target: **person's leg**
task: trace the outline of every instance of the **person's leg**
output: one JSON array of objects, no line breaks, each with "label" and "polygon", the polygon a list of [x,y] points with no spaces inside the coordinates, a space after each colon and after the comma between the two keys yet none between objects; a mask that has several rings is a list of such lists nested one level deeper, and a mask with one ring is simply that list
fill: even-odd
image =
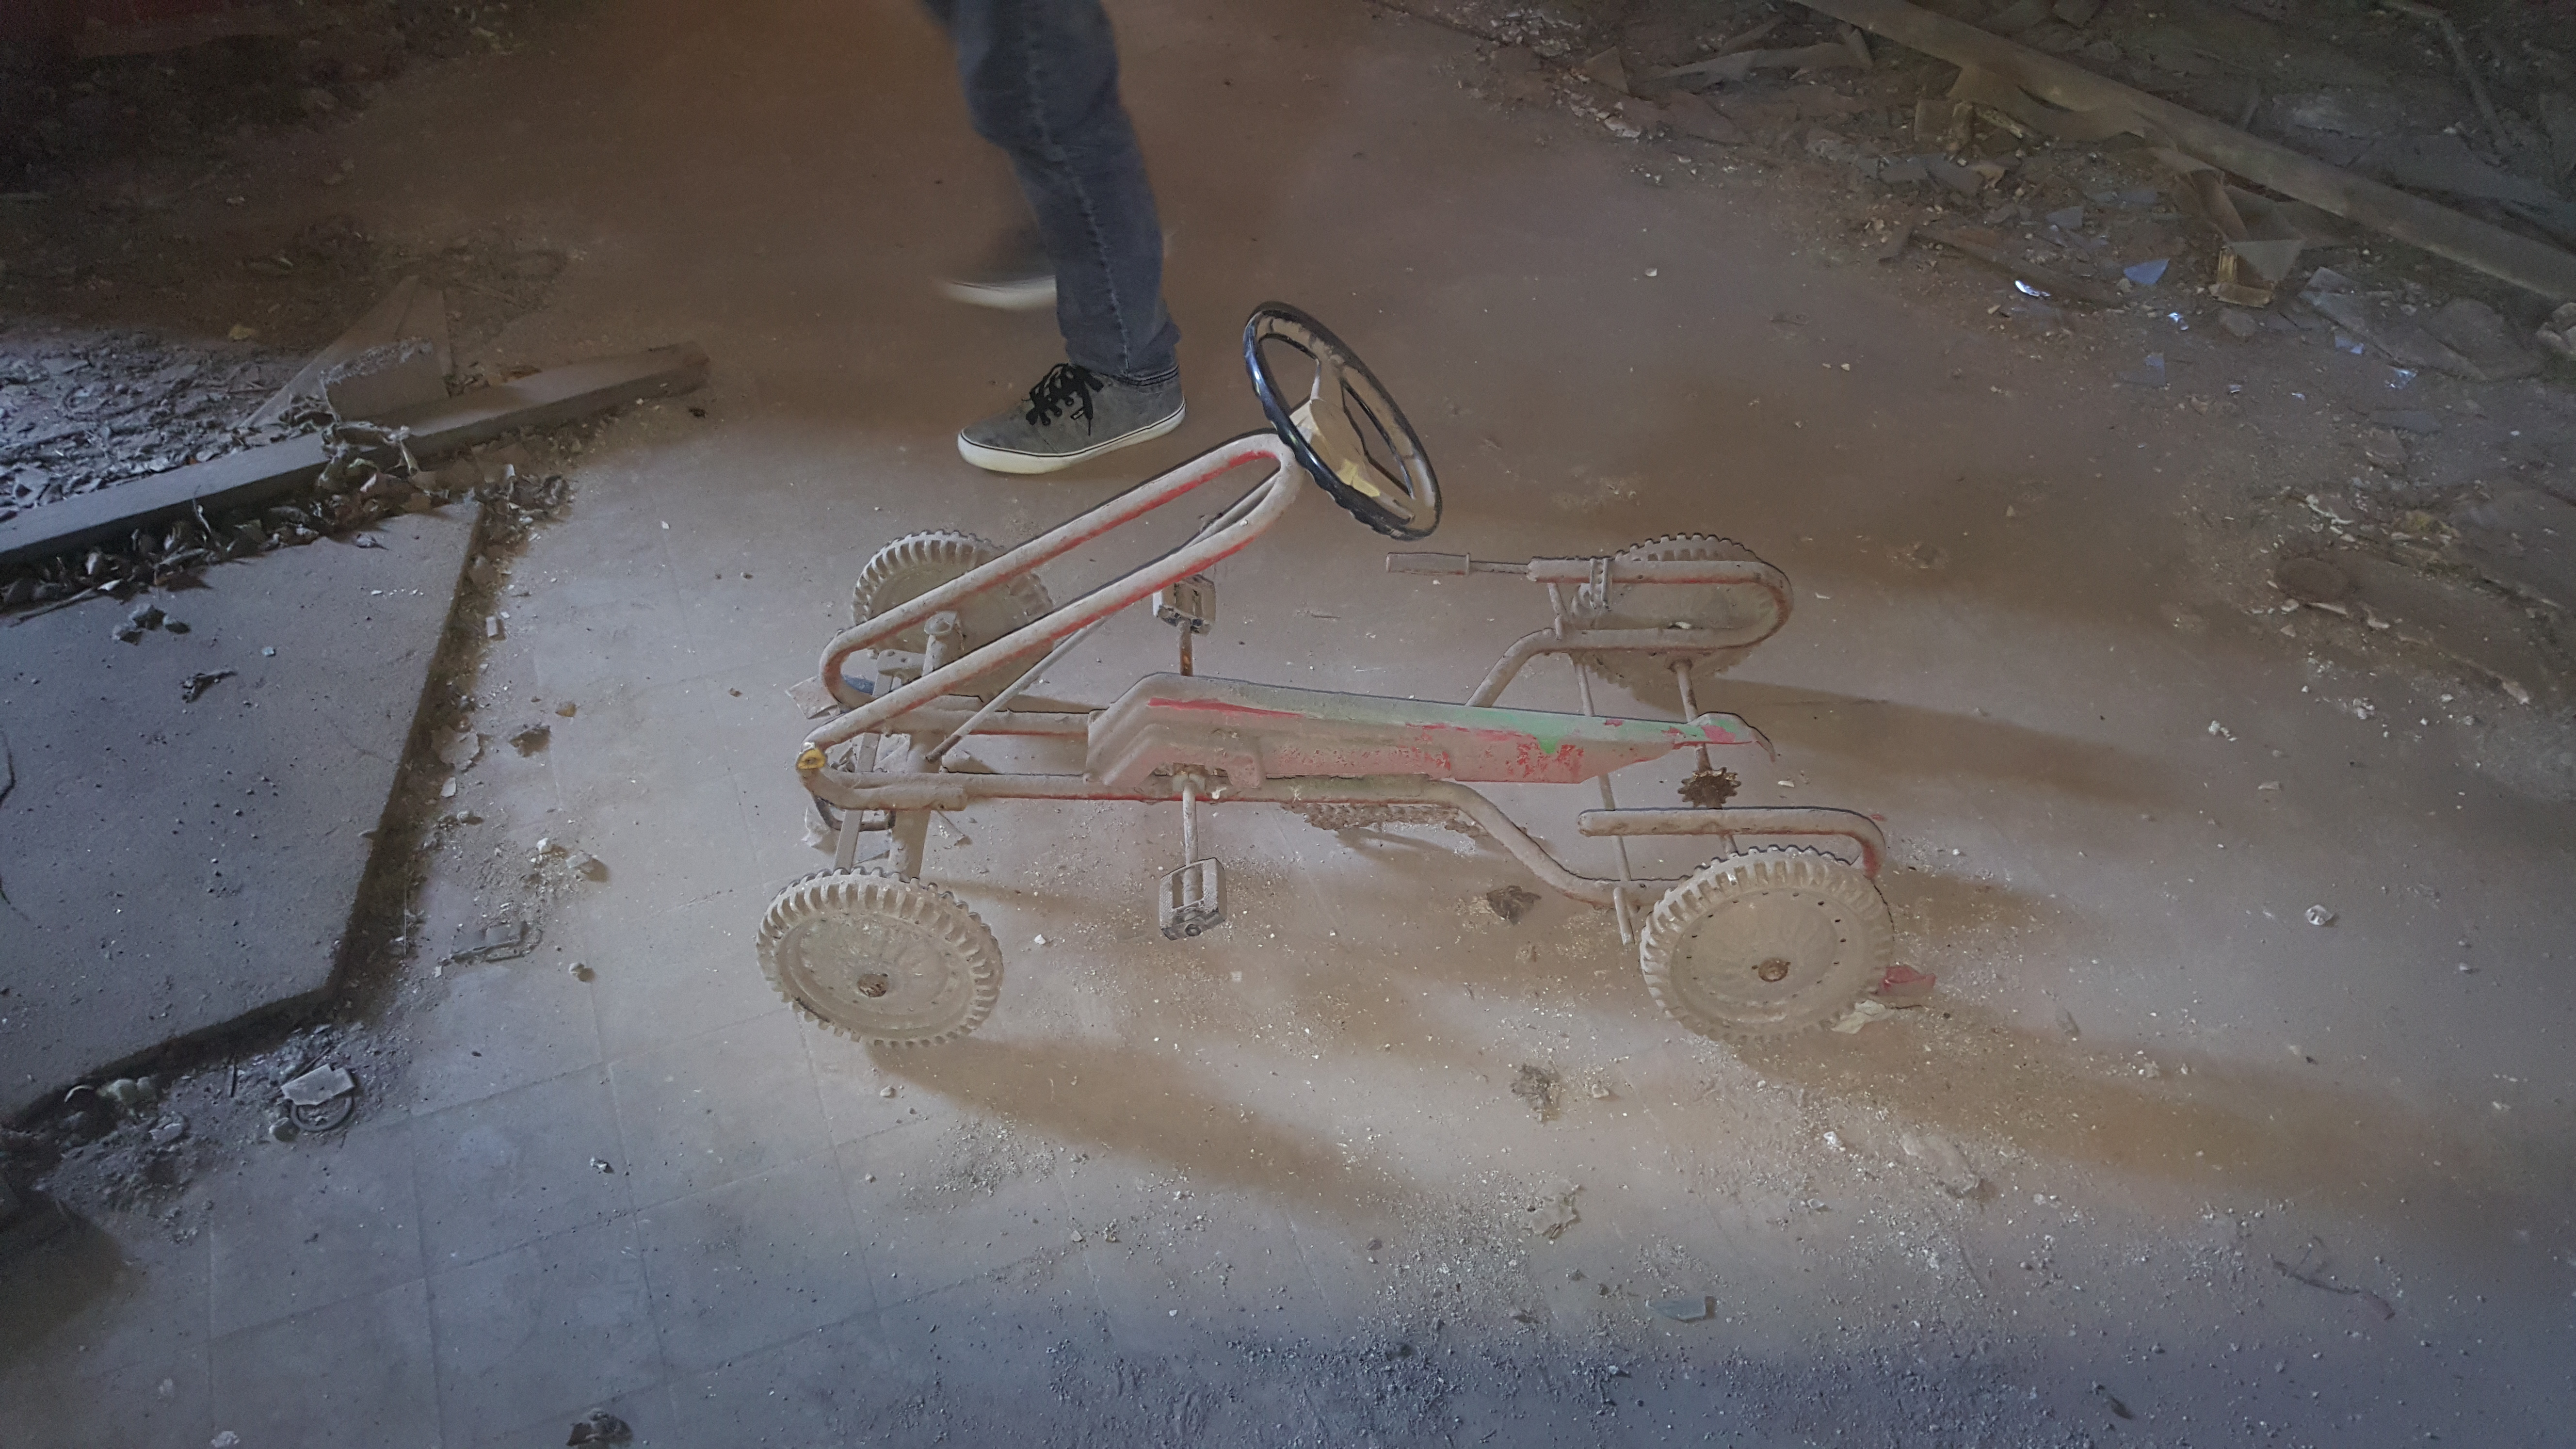
[{"label": "person's leg", "polygon": [[932,11],[952,32],[968,105],[978,132],[1005,151],[1014,166],[1055,274],[1057,315],[1068,358],[1009,410],[960,431],[959,450],[971,463],[1000,472],[1045,472],[1169,432],[1185,418],[1176,354],[1178,335],[1161,298],[1162,233],[1140,151],[1118,96],[1115,42],[1098,0],[930,0]]},{"label": "person's leg", "polygon": [[1111,27],[1097,0],[934,0],[932,9],[951,29],[966,97],[977,131],[1008,155],[1031,207],[1041,241],[1056,270],[1058,319],[1071,363],[1105,377],[1148,386],[1177,376],[1177,335],[1161,297],[1162,232],[1142,156],[1117,92],[1118,64]]}]

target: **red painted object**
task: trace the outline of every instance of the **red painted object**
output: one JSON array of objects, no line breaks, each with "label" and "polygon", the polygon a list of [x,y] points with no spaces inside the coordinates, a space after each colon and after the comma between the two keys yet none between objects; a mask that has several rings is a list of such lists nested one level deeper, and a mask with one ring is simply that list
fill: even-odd
[{"label": "red painted object", "polygon": [[1360,695],[1173,674],[1148,676],[1094,719],[1085,772],[1100,784],[1129,789],[1176,765],[1222,770],[1237,786],[1253,786],[1269,779],[1409,775],[1476,783],[1573,784],[1680,750],[1703,746],[1768,748],[1756,729],[1733,715],[1704,715],[1694,722],[1631,720]]}]

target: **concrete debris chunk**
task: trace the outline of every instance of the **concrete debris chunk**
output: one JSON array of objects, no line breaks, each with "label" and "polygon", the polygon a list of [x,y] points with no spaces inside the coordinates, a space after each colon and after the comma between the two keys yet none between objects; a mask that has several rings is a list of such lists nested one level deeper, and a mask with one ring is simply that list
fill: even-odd
[{"label": "concrete debris chunk", "polygon": [[596,1410],[573,1424],[566,1442],[567,1449],[588,1445],[624,1445],[632,1442],[632,1430],[626,1422],[604,1410]]},{"label": "concrete debris chunk", "polygon": [[98,1089],[98,1095],[111,1104],[123,1115],[135,1115],[157,1104],[160,1096],[156,1087],[149,1079],[120,1078],[112,1080]]},{"label": "concrete debris chunk", "polygon": [[1713,1296],[1704,1295],[1696,1298],[1670,1298],[1650,1300],[1648,1305],[1653,1312],[1662,1317],[1679,1322],[1689,1323],[1706,1321],[1714,1316],[1715,1300]]},{"label": "concrete debris chunk", "polygon": [[505,917],[494,922],[478,926],[470,923],[458,929],[455,948],[447,958],[451,963],[464,964],[518,959],[532,953],[543,934],[528,921]]},{"label": "concrete debris chunk", "polygon": [[336,1065],[324,1064],[310,1069],[282,1083],[280,1090],[288,1102],[299,1107],[317,1107],[353,1093],[356,1089],[354,1078],[347,1070]]},{"label": "concrete debris chunk", "polygon": [[2576,301],[2559,306],[2536,335],[2536,340],[2546,349],[2560,358],[2576,359]]},{"label": "concrete debris chunk", "polygon": [[2576,607],[2576,506],[2537,489],[2519,488],[2502,492],[2491,501],[2470,504],[2454,516],[2471,560],[2483,575],[2518,594],[2543,600],[2560,610]]},{"label": "concrete debris chunk", "polygon": [[1741,146],[1750,139],[1743,128],[1704,97],[1690,92],[1675,96],[1662,107],[1664,124],[1673,132],[1683,137],[1728,146]]},{"label": "concrete debris chunk", "polygon": [[1625,94],[1631,90],[1624,61],[1618,48],[1614,47],[1591,57],[1578,67],[1579,73],[1611,90]]},{"label": "concrete debris chunk", "polygon": [[1885,1019],[1893,1013],[1886,1003],[1871,997],[1862,997],[1843,1017],[1832,1024],[1829,1029],[1838,1034],[1855,1034],[1874,1021]]},{"label": "concrete debris chunk", "polygon": [[452,769],[460,771],[468,768],[478,760],[483,746],[483,736],[468,727],[449,738],[438,750],[439,758]]},{"label": "concrete debris chunk", "polygon": [[2478,378],[2488,381],[2503,381],[2529,376],[2540,371],[2541,359],[2517,341],[2501,315],[2489,305],[2466,297],[2451,300],[2425,320],[2424,327],[2435,339],[2468,360]]}]

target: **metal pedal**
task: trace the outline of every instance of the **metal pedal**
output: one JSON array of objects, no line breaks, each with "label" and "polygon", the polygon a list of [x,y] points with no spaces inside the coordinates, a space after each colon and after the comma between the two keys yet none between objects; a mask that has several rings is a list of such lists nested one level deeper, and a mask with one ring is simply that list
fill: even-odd
[{"label": "metal pedal", "polygon": [[1195,937],[1224,920],[1222,865],[1218,860],[1197,856],[1196,799],[1205,782],[1196,772],[1189,772],[1178,775],[1183,816],[1183,866],[1161,878],[1157,899],[1158,925],[1168,940]]},{"label": "metal pedal", "polygon": [[1163,587],[1152,596],[1151,605],[1156,618],[1179,629],[1178,672],[1185,676],[1194,675],[1193,636],[1209,632],[1215,613],[1215,585],[1206,574],[1195,574]]},{"label": "metal pedal", "polygon": [[1222,863],[1211,858],[1195,860],[1161,878],[1158,900],[1158,922],[1167,940],[1195,937],[1224,920]]}]

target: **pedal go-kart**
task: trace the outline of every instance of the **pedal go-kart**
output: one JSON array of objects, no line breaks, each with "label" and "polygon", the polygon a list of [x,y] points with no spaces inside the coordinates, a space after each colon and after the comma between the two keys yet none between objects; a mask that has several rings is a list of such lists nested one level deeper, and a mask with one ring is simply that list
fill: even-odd
[{"label": "pedal go-kart", "polygon": [[[920,533],[887,543],[858,576],[853,625],[830,640],[805,697],[832,718],[809,732],[794,764],[836,865],[788,885],[769,904],[756,944],[763,971],[786,999],[827,1027],[873,1044],[918,1045],[962,1038],[993,1011],[1005,972],[996,936],[961,899],[921,877],[931,817],[995,800],[1130,801],[1177,806],[1182,864],[1161,880],[1157,919],[1167,937],[1193,937],[1225,920],[1223,868],[1197,852],[1197,811],[1204,806],[1283,805],[1330,829],[1396,821],[1447,821],[1488,836],[1556,892],[1612,911],[1657,1003],[1689,1030],[1718,1037],[1773,1037],[1845,1019],[1873,991],[1925,979],[1894,967],[1891,914],[1875,885],[1885,838],[1869,816],[1838,809],[1728,807],[1737,781],[1720,752],[1770,752],[1765,737],[1736,715],[1698,712],[1697,687],[1784,626],[1792,607],[1786,577],[1733,541],[1698,535],[1658,539],[1605,558],[1537,558],[1513,564],[1413,551],[1388,555],[1389,571],[1430,575],[1515,574],[1546,589],[1553,621],[1509,646],[1463,704],[1429,702],[1196,676],[1190,649],[1214,616],[1213,565],[1254,543],[1314,484],[1368,527],[1399,541],[1429,537],[1441,517],[1440,487],[1421,441],[1379,381],[1343,343],[1301,311],[1275,303],[1256,310],[1244,331],[1244,358],[1271,429],[1240,437],[1009,550],[962,533]],[[1148,675],[1100,709],[1014,708],[1015,699],[1093,630],[1137,604],[1178,632],[1178,670]],[[1249,467],[1262,475],[1183,545],[1073,602],[1054,606],[1035,574],[1040,566]],[[1595,784],[1601,805],[1577,816],[1581,835],[1608,838],[1618,874],[1599,878],[1568,869],[1472,784]],[[981,736],[1081,742],[1081,774],[951,770],[958,745]],[[1630,836],[1713,836],[1723,853],[1682,880],[1633,879],[1625,843]],[[1581,713],[1544,712],[1495,703],[1527,662],[1543,654],[1573,661]],[[1697,756],[1678,803],[1640,808],[1616,805],[1612,773],[1678,751]],[[1678,691],[1681,720],[1603,716],[1592,707],[1596,673],[1644,692]],[[1312,380],[1291,394],[1273,365],[1284,355]],[[844,663],[872,651],[875,681],[847,678]],[[875,833],[887,843],[861,865],[860,842]]]}]

